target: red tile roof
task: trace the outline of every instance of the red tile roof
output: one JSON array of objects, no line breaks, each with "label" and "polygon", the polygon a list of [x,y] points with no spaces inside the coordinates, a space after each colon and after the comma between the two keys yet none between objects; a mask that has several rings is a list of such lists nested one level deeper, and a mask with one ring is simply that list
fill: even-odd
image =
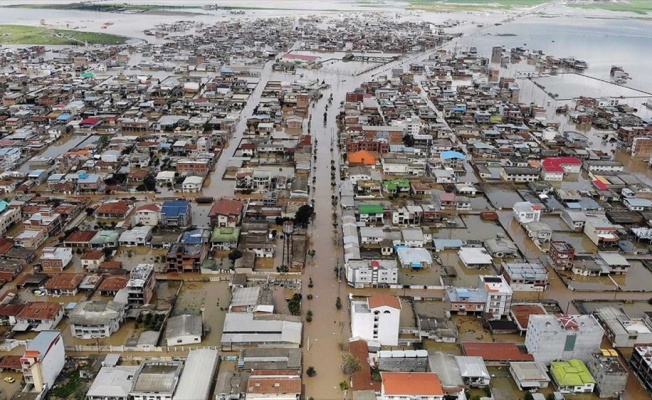
[{"label": "red tile roof", "polygon": [[45,289],[50,290],[72,290],[76,289],[84,278],[84,274],[78,273],[60,273],[52,276],[45,284]]},{"label": "red tile roof", "polygon": [[550,172],[564,172],[563,165],[581,165],[582,161],[575,157],[549,157],[542,160],[542,164],[545,171]]},{"label": "red tile roof", "polygon": [[129,276],[123,276],[118,275],[114,276],[106,276],[100,285],[97,290],[102,291],[117,291],[127,286],[129,280]]},{"label": "red tile roof", "polygon": [[137,213],[139,211],[146,211],[159,212],[160,210],[160,206],[156,204],[144,204],[136,209]]},{"label": "red tile roof", "polygon": [[62,306],[58,303],[42,302],[34,302],[30,303],[27,303],[23,309],[18,313],[17,318],[20,319],[51,320],[55,318],[62,310]]},{"label": "red tile roof", "polygon": [[401,306],[399,298],[395,296],[384,294],[375,295],[368,298],[369,309],[372,309],[383,306],[395,308],[400,310]]},{"label": "red tile roof", "polygon": [[80,257],[81,260],[99,260],[103,258],[105,254],[101,251],[93,250],[89,250],[91,251],[87,251],[83,254]]},{"label": "red tile roof", "polygon": [[72,233],[64,240],[65,242],[78,243],[87,243],[94,238],[97,233],[97,231],[80,230]]},{"label": "red tile roof", "polygon": [[363,340],[357,340],[349,343],[349,352],[360,361],[361,369],[352,375],[352,391],[369,390],[380,391],[380,382],[371,381],[371,368],[368,360],[369,352],[367,342]]},{"label": "red tile roof", "polygon": [[386,395],[408,395],[431,396],[442,396],[444,393],[440,380],[437,374],[433,372],[381,372],[382,379],[383,393]]},{"label": "red tile roof", "polygon": [[209,212],[209,217],[217,215],[240,215],[244,206],[243,202],[236,200],[228,199],[220,199],[214,203]]},{"label": "red tile roof", "polygon": [[121,200],[118,201],[106,203],[101,204],[96,210],[96,214],[126,215],[128,212],[133,202]]}]

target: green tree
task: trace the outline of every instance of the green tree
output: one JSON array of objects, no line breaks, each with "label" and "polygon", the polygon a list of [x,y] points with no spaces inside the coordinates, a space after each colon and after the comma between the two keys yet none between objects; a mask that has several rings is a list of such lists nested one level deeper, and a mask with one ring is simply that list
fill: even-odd
[{"label": "green tree", "polygon": [[235,261],[243,256],[243,254],[240,250],[236,249],[233,249],[229,254],[228,256],[229,260],[233,263],[235,263]]},{"label": "green tree", "polygon": [[524,400],[533,400],[533,397],[532,393],[528,391],[528,392],[525,393]]},{"label": "green tree", "polygon": [[344,391],[349,389],[349,384],[345,381],[343,381],[339,383],[339,385],[340,389]]},{"label": "green tree", "polygon": [[554,393],[550,393],[546,396],[546,400],[555,400],[555,396]]},{"label": "green tree", "polygon": [[337,310],[341,310],[342,309],[342,305],[341,298],[338,296],[336,300],[336,306]]},{"label": "green tree", "polygon": [[307,376],[310,377],[314,377],[316,375],[316,371],[314,367],[313,366],[309,366],[306,371]]},{"label": "green tree", "polygon": [[314,214],[314,210],[312,206],[308,205],[304,205],[299,208],[295,214],[294,223],[301,227],[304,227],[308,225],[311,219]]},{"label": "green tree", "polygon": [[343,357],[341,367],[343,373],[351,378],[354,373],[360,371],[362,368],[361,361],[350,353],[343,354]]}]

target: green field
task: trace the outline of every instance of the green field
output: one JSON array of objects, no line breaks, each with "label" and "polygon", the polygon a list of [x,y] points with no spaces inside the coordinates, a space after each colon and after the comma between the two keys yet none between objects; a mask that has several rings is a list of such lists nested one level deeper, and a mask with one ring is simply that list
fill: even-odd
[{"label": "green field", "polygon": [[150,5],[145,4],[141,5],[130,4],[110,3],[87,3],[71,2],[73,3],[59,4],[17,4],[4,6],[4,7],[15,8],[49,9],[68,10],[92,11],[107,12],[132,11],[151,11],[164,10],[187,9],[198,9],[198,6],[169,6],[152,4]]},{"label": "green field", "polygon": [[44,27],[17,25],[0,25],[0,44],[50,45],[80,45],[85,43],[92,44],[124,44],[129,38],[121,36],[101,33],[56,29],[49,29]]},{"label": "green field", "polygon": [[652,0],[629,0],[626,2],[609,3],[579,4],[569,4],[567,6],[588,9],[600,9],[609,11],[624,12],[630,12],[640,14],[652,13]]},{"label": "green field", "polygon": [[411,9],[419,9],[431,11],[478,11],[491,9],[504,10],[516,8],[531,7],[539,5],[548,2],[545,0],[408,0]]}]

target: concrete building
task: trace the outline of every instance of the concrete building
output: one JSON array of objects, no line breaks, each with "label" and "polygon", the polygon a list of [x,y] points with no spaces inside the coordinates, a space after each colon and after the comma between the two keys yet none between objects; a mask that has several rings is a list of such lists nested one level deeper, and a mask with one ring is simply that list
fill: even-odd
[{"label": "concrete building", "polygon": [[156,281],[153,264],[139,264],[130,271],[130,278],[126,286],[128,295],[128,306],[148,305],[154,293],[154,289],[156,285]]},{"label": "concrete building", "polygon": [[605,306],[596,310],[595,317],[604,329],[606,337],[609,339],[613,347],[634,347],[634,345],[644,343],[652,343],[652,328],[645,319],[629,317],[622,308],[610,306]]},{"label": "concrete building", "polygon": [[478,290],[485,295],[486,300],[484,312],[486,318],[496,320],[508,316],[511,308],[512,298],[513,291],[503,276],[490,276],[482,275],[478,277]]},{"label": "concrete building", "polygon": [[427,400],[442,400],[444,397],[444,392],[441,383],[437,374],[432,372],[381,372],[382,383],[380,400],[402,400],[406,399]]},{"label": "concrete building", "polygon": [[238,369],[247,370],[301,370],[302,366],[302,354],[301,349],[293,348],[248,348],[240,351],[238,359]]},{"label": "concrete building", "polygon": [[97,374],[86,395],[86,400],[104,400],[108,399],[115,400],[128,400],[130,391],[133,384],[133,378],[139,368],[138,366],[117,365],[113,366],[103,366]]},{"label": "concrete building", "polygon": [[356,288],[373,287],[385,287],[398,283],[398,266],[396,260],[393,259],[387,260],[378,259],[380,260],[350,260],[345,264],[347,281],[348,285]]},{"label": "concrete building", "polygon": [[547,270],[544,266],[539,263],[521,263],[511,262],[502,264],[502,275],[511,287],[513,291],[543,291],[547,289],[549,284],[549,278]]},{"label": "concrete building", "polygon": [[50,273],[61,272],[70,264],[73,258],[72,249],[59,247],[44,247],[40,260],[43,272]]},{"label": "concrete building", "polygon": [[535,391],[541,388],[545,388],[549,386],[550,379],[548,375],[546,366],[542,363],[538,362],[510,362],[510,372],[513,378],[520,390],[528,390]]},{"label": "concrete building", "polygon": [[370,342],[375,342],[385,346],[397,346],[398,342],[401,305],[399,298],[395,296],[387,295],[376,295],[367,298],[362,301],[351,301],[351,324],[352,338],[360,338]]},{"label": "concrete building", "polygon": [[145,361],[138,369],[133,378],[133,384],[130,393],[131,400],[173,400],[173,396],[180,378],[183,362],[179,361],[160,361],[151,359]]},{"label": "concrete building", "polygon": [[551,362],[550,371],[553,381],[560,393],[592,393],[595,387],[596,382],[583,361],[578,359],[571,359],[568,361],[555,361]]},{"label": "concrete building", "polygon": [[167,346],[180,346],[188,344],[201,344],[203,329],[202,317],[197,315],[189,315],[185,314],[169,318],[166,325],[165,334]]},{"label": "concrete building", "polygon": [[489,385],[491,377],[482,358],[483,357],[469,356],[456,356],[455,359],[461,376],[466,387],[485,387]]},{"label": "concrete building", "polygon": [[534,204],[530,202],[518,202],[513,205],[513,213],[514,217],[520,224],[524,224],[532,222],[536,222],[540,221],[542,211],[545,207],[541,204]]},{"label": "concrete building", "polygon": [[157,226],[159,222],[160,205],[156,204],[146,204],[136,208],[134,215],[134,222],[136,225],[141,224],[145,226]]},{"label": "concrete building", "polygon": [[429,362],[427,350],[382,350],[378,352],[378,368],[383,371],[398,372],[404,371],[419,372],[427,372]]},{"label": "concrete building", "polygon": [[63,340],[61,336],[61,332],[57,330],[42,331],[32,340],[28,344],[23,355],[20,359],[24,379],[27,386],[32,389],[28,391],[39,393],[52,388],[65,363],[65,353]]},{"label": "concrete building", "polygon": [[624,393],[628,377],[628,371],[625,365],[620,360],[616,351],[612,349],[603,349],[598,353],[594,353],[592,359],[586,364],[589,370],[596,382],[596,388],[600,398],[615,398]]},{"label": "concrete building", "polygon": [[629,362],[632,372],[634,372],[648,392],[652,392],[652,344],[641,344],[643,345],[634,346],[631,358]]},{"label": "concrete building", "polygon": [[120,246],[128,247],[139,246],[144,246],[150,244],[152,237],[152,226],[136,226],[128,230],[124,231],[120,236],[118,240]]},{"label": "concrete building", "polygon": [[590,315],[575,315],[559,314],[557,315],[532,315],[529,320],[525,343],[528,352],[534,356],[535,361],[542,362],[546,364],[556,360],[568,360],[572,358],[589,361],[594,353],[599,351],[604,333],[599,323]]},{"label": "concrete building", "polygon": [[587,216],[583,230],[585,235],[597,246],[600,248],[607,247],[613,247],[617,245],[620,239],[617,233],[617,228],[605,217],[591,216]]},{"label": "concrete building", "polygon": [[78,338],[85,339],[110,337],[113,333],[117,332],[125,318],[125,304],[111,301],[106,302],[102,301],[87,301],[78,303],[69,315],[69,323],[72,336]]}]

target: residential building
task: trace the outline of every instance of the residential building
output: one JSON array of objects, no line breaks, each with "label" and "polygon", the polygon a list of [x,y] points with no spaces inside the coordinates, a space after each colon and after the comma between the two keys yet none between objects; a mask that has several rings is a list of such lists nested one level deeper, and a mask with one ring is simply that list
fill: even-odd
[{"label": "residential building", "polygon": [[130,278],[126,286],[128,295],[128,306],[148,305],[153,295],[156,284],[156,279],[153,264],[139,264],[130,271]]},{"label": "residential building", "polygon": [[634,346],[629,363],[631,369],[639,379],[648,392],[652,392],[652,344],[643,344]]},{"label": "residential building", "polygon": [[384,224],[384,210],[382,205],[378,204],[360,204],[358,207],[358,221],[365,223],[377,223]]},{"label": "residential building", "polygon": [[589,361],[594,353],[599,351],[604,333],[599,323],[590,315],[576,315],[559,314],[555,315],[531,315],[528,324],[525,345],[529,353],[533,355],[535,360],[547,364],[556,360],[568,360],[572,358]]},{"label": "residential building", "polygon": [[82,254],[80,257],[81,264],[83,269],[90,271],[95,271],[100,267],[101,263],[105,261],[105,256],[104,252],[96,250],[89,250]]},{"label": "residential building", "polygon": [[161,226],[168,227],[184,227],[190,225],[192,220],[192,213],[190,201],[182,200],[175,200],[163,202],[160,210],[159,223]]},{"label": "residential building", "polygon": [[29,391],[39,393],[46,391],[52,388],[56,380],[63,368],[65,363],[65,352],[63,340],[61,336],[61,332],[57,330],[45,330],[40,332],[36,337],[27,344],[24,354],[20,359],[24,379]]},{"label": "residential building", "polygon": [[652,207],[652,200],[644,198],[631,197],[623,199],[623,203],[625,207],[631,211],[649,211]]},{"label": "residential building", "polygon": [[39,248],[47,239],[47,235],[45,230],[29,230],[25,229],[13,238],[15,246],[35,250]]},{"label": "residential building", "polygon": [[582,162],[579,158],[573,157],[548,157],[541,160],[542,167],[541,176],[544,181],[563,181],[565,174],[577,174],[581,172]]},{"label": "residential building", "polygon": [[486,292],[479,289],[472,289],[453,287],[446,287],[446,298],[449,303],[449,310],[451,313],[455,313],[459,315],[476,314],[480,314],[484,312],[487,300],[486,299]]},{"label": "residential building", "polygon": [[550,371],[552,379],[559,392],[564,393],[592,393],[595,387],[596,382],[583,361],[578,359],[571,359],[567,361],[555,361],[551,362]]},{"label": "residential building", "polygon": [[549,284],[549,278],[547,270],[544,266],[539,263],[519,263],[511,262],[509,263],[502,263],[502,275],[511,287],[513,291],[543,291],[547,289]]},{"label": "residential building", "polygon": [[604,329],[606,336],[612,344],[613,347],[633,347],[637,344],[646,343],[652,343],[652,326],[649,325],[648,320],[640,318],[632,318],[626,314],[623,309],[612,306],[604,306],[596,310],[594,314],[597,320]]},{"label": "residential building", "polygon": [[159,222],[159,215],[161,207],[157,204],[145,204],[135,209],[134,215],[134,222],[136,225],[153,226],[157,226]]},{"label": "residential building", "polygon": [[359,338],[387,346],[394,346],[398,345],[400,315],[402,307],[398,297],[389,295],[375,295],[360,301],[351,301],[351,329],[353,338]]},{"label": "residential building", "polygon": [[301,398],[302,388],[302,380],[300,375],[297,371],[289,370],[272,370],[268,371],[262,370],[254,370],[249,377],[245,396],[243,400],[267,400],[271,399],[286,400],[292,400]]},{"label": "residential building", "polygon": [[78,303],[69,315],[69,323],[72,336],[81,339],[104,338],[110,337],[114,333],[118,331],[125,318],[125,304],[112,301],[86,301]]},{"label": "residential building", "polygon": [[419,269],[430,268],[433,263],[432,257],[430,253],[427,249],[423,248],[400,247],[395,250],[399,259],[399,262],[402,268]]},{"label": "residential building", "polygon": [[542,211],[545,207],[541,204],[534,204],[530,202],[518,202],[513,205],[513,213],[515,218],[519,224],[526,224],[532,222],[536,222],[540,221]]},{"label": "residential building", "polygon": [[74,296],[78,293],[78,288],[84,278],[84,274],[78,273],[58,273],[51,276],[44,285],[45,292],[49,295],[62,296]]},{"label": "residential building", "polygon": [[63,306],[57,303],[49,302],[30,302],[25,305],[16,316],[16,324],[13,328],[12,331],[23,332],[32,329],[39,331],[55,329],[63,317],[64,313]]},{"label": "residential building", "polygon": [[616,161],[596,160],[588,160],[584,162],[584,167],[589,173],[600,172],[620,172],[624,171],[624,165],[620,162]]},{"label": "residential building", "polygon": [[553,241],[550,243],[549,256],[555,268],[563,270],[571,269],[573,265],[573,261],[575,257],[575,248],[571,244],[564,241]]},{"label": "residential building", "polygon": [[216,374],[220,361],[220,357],[217,350],[204,348],[191,350],[185,360],[183,370],[176,389],[174,393],[174,400],[209,400],[212,391],[215,385]]},{"label": "residential building", "polygon": [[349,286],[357,288],[372,287],[387,287],[398,283],[398,264],[394,259],[387,260],[378,259],[380,260],[348,260],[345,265],[347,282]]},{"label": "residential building", "polygon": [[538,362],[510,362],[510,372],[513,378],[520,390],[536,391],[541,388],[548,388],[550,380],[545,364]]},{"label": "residential building", "polygon": [[150,244],[152,238],[152,234],[153,226],[136,226],[132,228],[123,232],[122,233],[119,238],[119,245],[127,247],[140,246],[144,246]]},{"label": "residential building", "polygon": [[225,250],[233,249],[237,248],[238,242],[240,235],[240,228],[236,227],[235,228],[231,227],[215,227],[212,232],[211,239],[212,249]]},{"label": "residential building", "polygon": [[403,400],[407,399],[420,400],[443,400],[444,396],[443,387],[437,374],[432,372],[381,372],[381,389],[380,400]]},{"label": "residential building", "polygon": [[42,271],[46,273],[52,273],[61,272],[72,262],[73,256],[72,249],[68,248],[54,247],[45,247],[42,251],[40,260]]},{"label": "residential building", "polygon": [[239,225],[244,214],[245,210],[245,206],[242,201],[223,198],[216,201],[211,208],[208,215],[212,226],[219,227],[235,227]]},{"label": "residential building", "polygon": [[203,186],[204,178],[200,176],[187,176],[182,183],[182,191],[185,193],[197,193],[201,192]]},{"label": "residential building", "polygon": [[596,388],[600,398],[618,398],[625,390],[628,378],[628,369],[620,360],[617,352],[612,349],[602,349],[599,353],[594,353],[592,358],[587,364],[589,371],[596,382]]},{"label": "residential building", "polygon": [[584,227],[584,233],[594,244],[600,248],[616,246],[620,239],[617,232],[617,228],[605,217],[595,216],[587,216]]},{"label": "residential building", "polygon": [[62,228],[63,221],[61,215],[52,211],[52,209],[44,209],[39,212],[34,213],[27,219],[22,222],[26,230],[44,230],[48,236],[50,236],[60,232]]},{"label": "residential building", "polygon": [[128,400],[131,389],[133,384],[132,380],[140,366],[120,365],[103,365],[97,374],[86,395],[86,400],[104,400],[108,399],[115,400]]},{"label": "residential building", "polygon": [[415,372],[428,372],[428,352],[425,350],[382,350],[377,352],[378,358],[377,366],[380,370],[394,372],[408,371]]},{"label": "residential building", "polygon": [[484,296],[486,300],[484,312],[487,319],[492,319],[497,320],[502,318],[508,316],[511,308],[512,298],[512,289],[503,276],[494,276],[480,275],[478,278],[478,289]]},{"label": "residential building", "polygon": [[21,220],[21,213],[20,208],[10,208],[8,203],[4,200],[0,200],[0,234],[4,234],[10,227]]},{"label": "residential building", "polygon": [[506,166],[502,168],[500,175],[502,179],[509,182],[513,182],[518,183],[535,181],[539,180],[540,176],[540,170],[536,168],[524,167],[508,167]]},{"label": "residential building", "polygon": [[201,343],[203,331],[202,316],[185,314],[169,318],[166,324],[165,335],[167,346],[182,346],[188,344],[197,344]]},{"label": "residential building", "polygon": [[168,251],[166,256],[167,272],[199,272],[203,262],[206,258],[208,253],[208,246],[202,243],[174,243]]},{"label": "residential building", "polygon": [[471,356],[456,356],[455,359],[461,376],[466,387],[487,387],[490,383],[491,377],[482,358],[483,357]]},{"label": "residential building", "polygon": [[133,202],[125,200],[114,200],[116,201],[111,201],[100,204],[95,211],[96,218],[101,219],[124,219],[132,211],[133,207]]}]

